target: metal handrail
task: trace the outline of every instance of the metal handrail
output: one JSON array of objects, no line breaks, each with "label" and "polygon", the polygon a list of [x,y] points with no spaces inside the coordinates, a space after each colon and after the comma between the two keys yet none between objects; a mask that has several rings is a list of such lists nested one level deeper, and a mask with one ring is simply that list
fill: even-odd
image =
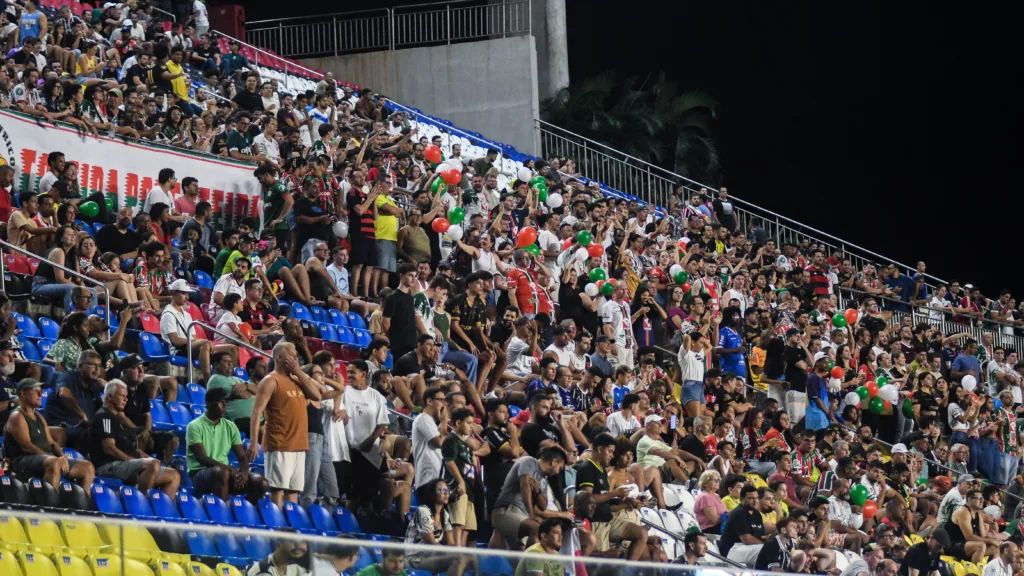
[{"label": "metal handrail", "polygon": [[[65,273],[89,283],[97,285],[103,289],[105,297],[105,316],[104,320],[109,328],[110,310],[110,295],[109,288],[102,282],[70,269],[47,258],[39,256],[26,250],[13,245],[5,241],[0,240],[0,290],[5,292],[6,284],[4,276],[4,269],[5,263],[3,257],[3,250],[5,249],[25,255],[31,258],[35,258],[48,264],[54,268],[59,269]],[[109,338],[110,334],[108,327],[107,337]]]},{"label": "metal handrail", "polygon": [[269,359],[272,357],[266,352],[238,339],[234,336],[220,331],[203,322],[194,320],[186,326],[186,332],[188,367],[188,382],[194,382],[193,373],[194,367],[193,363],[192,342],[192,328],[197,325],[201,326],[214,334],[220,335],[235,344],[250,350]]},{"label": "metal handrail", "polygon": [[[325,76],[323,73],[289,61],[286,56],[275,55],[263,49],[242,40],[236,38],[218,30],[210,30],[217,35],[226,38],[231,41],[237,42],[242,46],[247,47],[255,51],[257,55],[261,53],[272,59],[284,60],[285,66],[285,74],[288,74],[288,70],[289,66],[295,69],[301,70],[321,79]],[[253,64],[259,66],[258,55]]]},{"label": "metal handrail", "polygon": [[176,16],[172,13],[154,6],[153,6],[152,3],[148,4],[154,11],[162,13],[167,15],[171,17],[172,22],[176,23]]},{"label": "metal handrail", "polygon": [[381,10],[387,10],[389,13],[391,9],[385,8],[376,8],[374,9],[369,9],[321,14],[302,16],[261,20],[247,21],[247,29],[260,24],[277,23],[290,21],[311,19],[330,18],[341,16],[351,16],[369,13],[378,12]]},{"label": "metal handrail", "polygon": [[[646,518],[641,517],[641,523],[648,527],[659,531],[666,534],[681,544],[685,541],[685,537],[678,534],[666,527],[660,526],[651,521]],[[746,566],[731,560],[707,549],[706,554],[731,566],[745,570],[749,569]]]},{"label": "metal handrail", "polygon": [[[914,304],[890,297],[874,294],[858,289],[840,286],[838,290],[863,295],[863,299],[869,298],[895,303],[915,309],[934,311],[943,313],[945,315],[955,315],[956,313],[922,304]],[[1008,322],[985,318],[981,318],[978,322],[987,323],[1013,328],[1021,328],[1021,326]]]}]

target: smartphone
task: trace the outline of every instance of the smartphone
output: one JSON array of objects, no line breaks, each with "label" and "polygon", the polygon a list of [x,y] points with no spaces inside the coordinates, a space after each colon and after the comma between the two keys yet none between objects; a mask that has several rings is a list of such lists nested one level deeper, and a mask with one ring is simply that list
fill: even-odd
[{"label": "smartphone", "polygon": [[670,418],[670,422],[669,426],[670,430],[674,430],[677,428],[678,420],[678,416],[674,415],[673,414]]}]

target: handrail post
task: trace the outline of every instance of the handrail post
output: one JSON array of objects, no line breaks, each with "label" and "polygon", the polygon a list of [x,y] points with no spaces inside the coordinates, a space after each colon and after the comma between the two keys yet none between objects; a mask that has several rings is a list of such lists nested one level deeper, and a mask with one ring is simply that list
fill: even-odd
[{"label": "handrail post", "polygon": [[283,22],[278,22],[278,34],[279,38],[278,51],[282,54],[286,54],[287,52],[285,49],[283,35]]},{"label": "handrail post", "polygon": [[334,48],[334,56],[338,56],[339,53],[338,50],[339,41],[337,17],[335,15],[332,19],[332,32]]},{"label": "handrail post", "polygon": [[507,6],[505,0],[502,0],[501,8],[502,18],[502,38],[506,38],[506,32],[507,28],[506,21],[506,16]]},{"label": "handrail post", "polygon": [[447,44],[450,45],[451,43],[451,26],[450,9],[450,5],[445,5],[446,23],[446,32]]},{"label": "handrail post", "polygon": [[237,346],[241,346],[269,359],[272,356],[266,352],[238,339],[232,335],[220,331],[203,322],[197,320],[193,320],[187,325],[186,330],[188,369],[188,381],[193,383],[193,370],[194,370],[192,349],[191,345],[192,341],[192,328],[197,325],[204,327],[204,329],[212,333],[223,337],[235,344]]}]

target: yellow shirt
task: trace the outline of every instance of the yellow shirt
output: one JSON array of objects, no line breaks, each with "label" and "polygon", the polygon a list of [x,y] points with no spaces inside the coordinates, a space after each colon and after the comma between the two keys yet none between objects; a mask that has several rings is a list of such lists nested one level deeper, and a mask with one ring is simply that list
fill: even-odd
[{"label": "yellow shirt", "polygon": [[768,386],[766,382],[764,382],[764,376],[763,372],[766,359],[766,350],[762,349],[759,347],[755,346],[750,357],[750,366],[757,366],[761,368],[761,375],[756,374],[751,371],[751,376],[754,387],[756,391],[767,393],[768,391]]},{"label": "yellow shirt", "polygon": [[390,196],[382,194],[375,199],[375,204],[378,209],[378,214],[374,222],[376,240],[388,240],[397,242],[398,222],[398,217],[393,215],[386,214],[379,209],[385,205],[398,206]]},{"label": "yellow shirt", "polygon": [[[187,77],[183,76],[172,79],[171,83],[174,93],[181,99],[187,102],[190,102]],[[168,59],[166,66],[168,71],[172,74],[181,74],[184,72],[182,66]]]},{"label": "yellow shirt", "polygon": [[728,495],[721,499],[726,507],[730,512],[740,504],[740,502]]}]

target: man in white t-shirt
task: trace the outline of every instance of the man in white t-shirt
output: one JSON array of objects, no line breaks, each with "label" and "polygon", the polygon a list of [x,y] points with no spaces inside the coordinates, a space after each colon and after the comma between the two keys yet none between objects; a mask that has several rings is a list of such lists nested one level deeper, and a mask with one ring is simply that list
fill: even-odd
[{"label": "man in white t-shirt", "polygon": [[281,163],[280,148],[278,142],[273,138],[277,130],[277,120],[271,116],[264,125],[264,130],[253,139],[253,147],[257,154],[261,154],[265,156],[275,168],[281,169]]},{"label": "man in white t-shirt", "polygon": [[443,462],[441,452],[443,436],[439,430],[447,430],[448,426],[449,415],[444,393],[440,388],[430,387],[423,393],[424,405],[423,412],[415,418],[412,428],[412,440],[414,464],[415,468],[414,488],[418,489],[431,480],[440,477],[442,470]]},{"label": "man in white t-shirt", "polygon": [[633,332],[631,315],[629,305],[626,300],[627,290],[625,281],[620,281],[615,286],[612,299],[605,302],[601,307],[599,312],[603,330],[605,335],[613,339],[614,345],[611,358],[616,359],[616,365],[626,365],[631,371],[634,367],[634,352],[635,338]]},{"label": "man in white t-shirt", "polygon": [[507,361],[507,366],[503,376],[507,380],[512,380],[522,382],[527,382],[533,379],[533,373],[539,370],[539,366],[533,354],[537,349],[537,332],[534,328],[534,322],[529,318],[522,316],[515,320],[515,334],[510,338],[506,349]]},{"label": "man in white t-shirt", "polygon": [[631,435],[641,428],[640,422],[633,413],[633,409],[636,407],[640,400],[639,396],[633,393],[625,395],[620,403],[621,410],[613,413],[607,417],[606,424],[609,433],[616,438],[623,435]]},{"label": "man in white t-shirt", "polygon": [[193,12],[197,37],[207,33],[210,28],[207,9],[203,1],[199,0],[194,0],[193,5]]},{"label": "man in white t-shirt", "polygon": [[364,360],[356,360],[348,363],[348,375],[349,381],[340,400],[348,417],[345,427],[348,446],[345,452],[349,458],[342,457],[342,462],[347,460],[351,463],[349,473],[337,477],[340,490],[357,500],[375,501],[383,489],[390,489],[389,484],[383,481],[372,481],[379,478],[382,463],[381,440],[386,433],[390,422],[386,399],[377,390],[370,388],[367,380],[368,366]]},{"label": "man in white t-shirt", "polygon": [[133,213],[133,217],[141,211],[149,213],[152,206],[158,203],[165,203],[168,207],[168,212],[170,219],[176,221],[184,223],[189,218],[176,213],[174,202],[171,193],[177,182],[174,170],[170,168],[162,168],[158,175],[158,186],[149,191],[142,202],[137,202]]},{"label": "man in white t-shirt", "polygon": [[213,291],[213,299],[209,306],[208,310],[211,321],[216,324],[224,310],[223,307],[224,297],[233,293],[240,295],[245,300],[245,283],[252,263],[247,258],[238,258],[233,269],[230,274],[224,274],[216,281]]},{"label": "man in white t-shirt", "polygon": [[570,345],[572,341],[565,326],[559,325],[555,325],[552,330],[553,342],[544,351],[543,357],[549,357],[555,359],[559,366],[572,367],[573,358],[572,349]]}]

